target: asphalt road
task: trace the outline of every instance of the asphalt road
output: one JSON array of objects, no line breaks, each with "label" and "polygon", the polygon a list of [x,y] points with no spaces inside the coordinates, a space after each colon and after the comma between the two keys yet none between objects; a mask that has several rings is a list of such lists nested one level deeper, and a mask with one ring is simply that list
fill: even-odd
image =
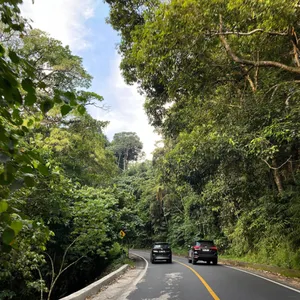
[{"label": "asphalt road", "polygon": [[194,299],[209,300],[213,299],[230,300],[283,300],[296,299],[300,300],[300,291],[296,291],[252,275],[227,267],[220,265],[215,266],[199,262],[195,265],[189,264],[185,258],[177,257],[173,256],[173,264],[163,263],[159,263],[151,264],[149,260],[149,253],[144,251],[130,251],[134,254],[137,254],[145,258],[148,262],[148,268],[145,275],[142,280],[137,283],[136,288],[125,298],[129,300],[153,300],[160,299],[165,300],[169,299],[188,300]]}]

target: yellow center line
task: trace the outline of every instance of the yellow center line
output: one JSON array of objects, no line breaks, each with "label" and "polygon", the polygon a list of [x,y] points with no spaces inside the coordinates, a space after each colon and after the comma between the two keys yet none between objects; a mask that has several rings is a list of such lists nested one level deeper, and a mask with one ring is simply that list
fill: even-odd
[{"label": "yellow center line", "polygon": [[174,260],[172,260],[186,267],[192,271],[198,278],[203,284],[211,295],[212,296],[214,300],[220,300],[220,299],[215,293],[212,289],[207,283],[194,269],[187,265],[178,261]]}]

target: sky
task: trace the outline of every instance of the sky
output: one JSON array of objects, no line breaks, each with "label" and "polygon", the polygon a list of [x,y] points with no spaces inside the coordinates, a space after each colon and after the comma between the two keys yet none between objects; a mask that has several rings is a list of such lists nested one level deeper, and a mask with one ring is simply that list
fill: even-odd
[{"label": "sky", "polygon": [[143,143],[147,159],[151,159],[151,153],[154,149],[155,142],[160,140],[159,136],[153,132],[153,128],[148,124],[148,120],[143,108],[144,98],[137,91],[137,87],[126,85],[119,70],[119,66],[121,59],[117,51],[117,45],[120,41],[120,37],[105,21],[109,13],[109,7],[101,0],[35,0],[33,5],[31,0],[23,0],[23,4],[21,8],[22,13],[26,18],[31,19],[33,28],[38,28],[49,33],[52,37],[62,41],[64,45],[69,45],[73,53],[83,58],[83,64],[86,69],[93,77],[92,86],[90,90],[99,94],[104,97],[104,104],[110,109],[105,111],[98,108],[92,107],[88,108],[89,113],[96,119],[110,122],[105,131],[105,133],[111,141],[114,134],[118,132],[127,131],[136,132]]}]

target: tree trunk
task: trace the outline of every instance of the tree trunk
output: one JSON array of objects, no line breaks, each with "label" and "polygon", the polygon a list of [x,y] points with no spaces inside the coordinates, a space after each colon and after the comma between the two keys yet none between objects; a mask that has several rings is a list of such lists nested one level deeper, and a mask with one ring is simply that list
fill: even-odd
[{"label": "tree trunk", "polygon": [[282,194],[284,190],[282,184],[282,182],[280,174],[277,168],[277,163],[275,159],[274,160],[273,158],[272,163],[274,167],[273,172],[274,180],[275,182],[279,193]]},{"label": "tree trunk", "polygon": [[118,159],[118,167],[121,168],[120,163],[121,155],[122,153],[120,151]]},{"label": "tree trunk", "polygon": [[128,149],[126,149],[126,152],[124,154],[123,169],[124,172],[127,168],[128,154]]}]

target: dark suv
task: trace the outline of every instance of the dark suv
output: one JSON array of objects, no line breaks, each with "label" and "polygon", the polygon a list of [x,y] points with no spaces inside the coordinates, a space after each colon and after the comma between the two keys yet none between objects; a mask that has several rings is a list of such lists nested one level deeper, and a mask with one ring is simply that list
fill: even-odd
[{"label": "dark suv", "polygon": [[172,252],[170,244],[165,242],[155,242],[151,250],[150,259],[151,263],[155,263],[157,261],[165,261],[169,263],[172,263]]},{"label": "dark suv", "polygon": [[218,262],[218,253],[217,248],[212,240],[200,240],[195,242],[190,246],[189,247],[188,258],[188,262],[191,263],[196,264],[198,260],[199,261],[206,261],[209,265],[211,261],[215,266]]}]

